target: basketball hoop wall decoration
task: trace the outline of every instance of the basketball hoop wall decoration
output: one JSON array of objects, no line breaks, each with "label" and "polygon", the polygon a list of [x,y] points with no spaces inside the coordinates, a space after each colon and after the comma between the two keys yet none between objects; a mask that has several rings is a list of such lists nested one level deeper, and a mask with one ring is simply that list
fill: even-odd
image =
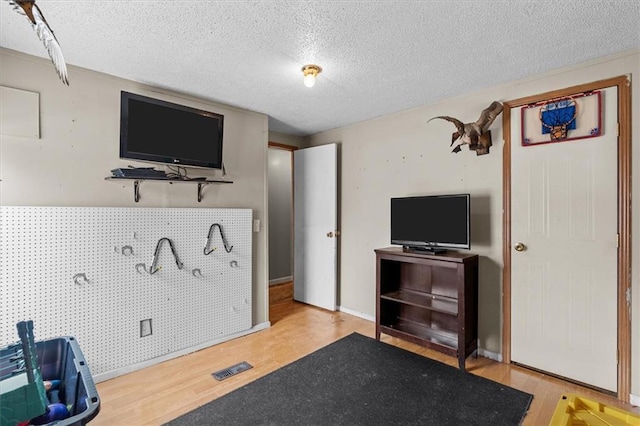
[{"label": "basketball hoop wall decoration", "polygon": [[522,146],[528,146],[569,141],[600,136],[602,132],[601,125],[601,91],[596,91],[568,96],[560,98],[543,101],[523,107],[521,111]]}]

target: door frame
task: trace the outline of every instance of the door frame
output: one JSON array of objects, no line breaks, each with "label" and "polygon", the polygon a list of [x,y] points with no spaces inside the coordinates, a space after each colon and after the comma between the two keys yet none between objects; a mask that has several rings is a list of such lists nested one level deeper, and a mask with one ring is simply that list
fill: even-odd
[{"label": "door frame", "polygon": [[290,225],[291,231],[291,246],[292,248],[290,261],[291,263],[291,268],[292,284],[295,279],[293,272],[293,237],[295,216],[294,205],[294,195],[293,188],[294,182],[293,159],[293,154],[295,150],[301,149],[299,147],[276,142],[268,141],[268,149],[270,148],[288,151],[290,154],[291,185],[290,191],[291,197],[291,221]]},{"label": "door frame", "polygon": [[619,242],[617,272],[618,277],[617,290],[617,327],[618,331],[617,342],[618,356],[617,379],[617,399],[629,403],[631,388],[631,323],[630,319],[631,299],[631,159],[632,142],[631,137],[631,82],[628,75],[615,77],[503,102],[503,136],[504,140],[503,157],[503,279],[502,307],[503,315],[502,340],[502,350],[503,362],[511,364],[511,255],[512,251],[511,226],[511,109],[549,99],[616,86],[618,90],[618,204],[617,209]]}]

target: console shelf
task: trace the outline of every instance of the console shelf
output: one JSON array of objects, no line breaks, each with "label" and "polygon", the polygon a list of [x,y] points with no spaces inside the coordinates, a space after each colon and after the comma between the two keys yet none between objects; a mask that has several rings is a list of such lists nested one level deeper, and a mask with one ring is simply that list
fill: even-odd
[{"label": "console shelf", "polygon": [[410,290],[401,290],[379,295],[383,299],[394,301],[407,304],[426,309],[456,316],[458,312],[458,299],[449,297],[437,295],[425,292]]},{"label": "console shelf", "polygon": [[134,182],[134,201],[138,202],[140,198],[140,184],[146,181],[163,182],[171,184],[176,183],[198,184],[197,193],[197,201],[201,203],[203,190],[204,186],[211,184],[230,184],[234,181],[209,179],[204,180],[194,179],[178,179],[156,178],[147,177],[143,178],[125,177],[119,177],[112,176],[108,177],[105,177],[105,180],[117,181],[128,180]]},{"label": "console shelf", "polygon": [[458,358],[459,369],[465,371],[465,359],[477,349],[477,310],[478,256],[451,252],[440,254],[429,254],[414,252],[398,247],[376,249],[376,339],[380,340],[380,334],[383,333],[419,344]]},{"label": "console shelf", "polygon": [[400,320],[389,326],[381,326],[381,332],[399,337],[409,341],[416,341],[416,337],[419,341],[419,344],[426,341],[432,344],[440,346],[439,351],[452,356],[457,356],[458,340],[456,333],[444,330],[434,329],[419,323],[404,320]]}]

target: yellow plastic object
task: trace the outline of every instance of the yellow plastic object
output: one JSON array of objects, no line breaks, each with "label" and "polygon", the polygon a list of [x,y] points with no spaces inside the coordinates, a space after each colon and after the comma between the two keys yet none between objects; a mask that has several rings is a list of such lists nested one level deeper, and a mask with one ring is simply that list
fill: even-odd
[{"label": "yellow plastic object", "polygon": [[640,426],[640,415],[636,414],[620,409],[610,407],[602,403],[574,394],[569,393],[563,395],[557,405],[549,426]]}]

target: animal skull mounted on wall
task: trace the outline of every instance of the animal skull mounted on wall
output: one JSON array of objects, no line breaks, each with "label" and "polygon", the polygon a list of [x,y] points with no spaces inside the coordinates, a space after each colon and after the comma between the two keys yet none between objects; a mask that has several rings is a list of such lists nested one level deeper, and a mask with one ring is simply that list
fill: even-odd
[{"label": "animal skull mounted on wall", "polygon": [[456,153],[461,151],[461,144],[468,144],[470,150],[475,150],[478,155],[489,154],[489,149],[492,145],[490,132],[488,129],[496,118],[502,111],[503,109],[501,102],[493,101],[490,106],[483,110],[479,118],[476,122],[468,123],[463,123],[458,119],[448,116],[439,116],[431,118],[428,122],[434,119],[442,119],[453,123],[458,130],[452,134],[451,146],[459,139],[461,143],[454,148],[452,152]]}]

